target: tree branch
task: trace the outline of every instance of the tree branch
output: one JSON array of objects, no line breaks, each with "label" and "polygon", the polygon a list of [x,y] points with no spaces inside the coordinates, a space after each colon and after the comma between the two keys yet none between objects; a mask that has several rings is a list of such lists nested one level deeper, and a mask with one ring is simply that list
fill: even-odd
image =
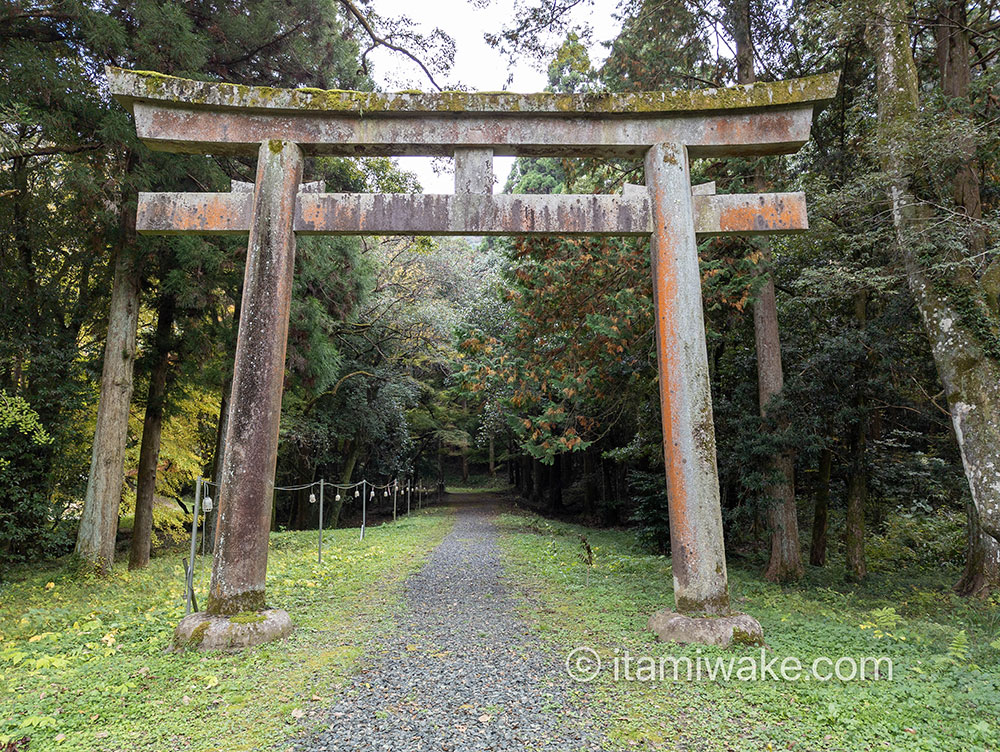
[{"label": "tree branch", "polygon": [[338,0],[341,4],[359,23],[372,41],[372,45],[365,50],[361,57],[361,69],[368,76],[367,55],[377,47],[382,46],[404,55],[419,66],[432,84],[438,91],[442,91],[442,87],[437,82],[427,66],[415,55],[408,50],[391,42],[378,34],[352,0]]},{"label": "tree branch", "polygon": [[0,155],[0,161],[4,162],[22,158],[26,159],[34,157],[58,155],[63,154],[71,154],[95,150],[101,148],[104,144],[96,143],[91,144],[65,145],[56,145],[38,148],[30,150],[20,150],[3,155]]}]

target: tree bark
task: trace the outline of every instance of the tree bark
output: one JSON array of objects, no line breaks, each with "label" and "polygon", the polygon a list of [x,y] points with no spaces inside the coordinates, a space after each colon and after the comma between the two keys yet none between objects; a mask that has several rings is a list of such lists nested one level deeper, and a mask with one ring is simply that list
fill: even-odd
[{"label": "tree bark", "polygon": [[[938,66],[942,89],[952,107],[954,117],[963,119],[969,103],[969,89],[971,78],[970,53],[966,3],[962,0],[944,0],[938,4],[938,16],[935,32]],[[982,530],[976,505],[970,500],[966,503],[967,525],[966,565],[962,576],[955,586],[956,592],[962,595],[988,595],[1000,586],[1000,543]],[[968,244],[973,252],[981,252],[985,246],[985,236],[978,222],[982,216],[979,180],[974,161],[974,146],[970,140],[966,150],[967,157],[957,170],[953,180],[953,198],[956,206],[969,220]]]},{"label": "tree bark", "polygon": [[[344,501],[347,495],[351,494],[353,499],[353,490],[334,490],[333,504],[327,518],[327,527],[335,529],[338,525]],[[340,480],[340,485],[349,485],[361,450],[360,442],[350,442],[351,448],[344,465]],[[338,502],[336,496],[341,496]]]},{"label": "tree bark", "polygon": [[982,531],[974,502],[973,504],[970,498],[967,502],[967,530],[966,563],[963,574],[954,587],[955,592],[964,596],[988,596],[1000,588],[1000,544],[993,538]]},{"label": "tree bark", "polygon": [[[231,329],[233,346],[230,350],[229,367],[226,368],[226,374],[222,387],[215,445],[212,462],[210,476],[214,483],[214,489],[217,497],[222,481],[222,460],[225,450],[225,442],[232,389],[232,377],[235,352],[235,342],[237,338],[242,299],[242,284],[238,289],[234,309]],[[205,520],[205,536],[213,542],[213,554],[217,514],[208,514]]]},{"label": "tree bark", "polygon": [[[942,90],[952,105],[953,117],[966,117],[965,109],[970,105],[969,90],[971,78],[970,51],[966,4],[964,0],[940,0],[938,7],[938,16],[935,31],[937,58]],[[983,250],[985,237],[978,223],[982,216],[982,211],[979,180],[974,161],[975,155],[974,144],[970,138],[964,149],[966,158],[959,167],[953,179],[955,205],[969,220],[969,242],[972,249],[977,252]]]},{"label": "tree bark", "polygon": [[[855,385],[854,407],[856,415],[849,442],[850,467],[847,494],[847,505],[845,539],[847,577],[856,581],[864,579],[867,574],[865,555],[865,515],[868,493],[868,466],[866,457],[868,433],[867,399],[859,384],[867,367],[867,359],[863,356],[855,362]],[[867,310],[868,292],[862,289],[854,294],[854,315],[860,338],[867,324]]]},{"label": "tree bark", "polygon": [[907,150],[908,130],[916,125],[918,110],[918,76],[911,48],[907,20],[909,7],[905,0],[881,0],[868,27],[872,46],[876,53],[879,139],[883,168],[886,172],[898,250],[907,279],[929,339],[939,377],[943,383],[970,490],[983,531],[1000,540],[1000,469],[996,459],[1000,454],[1000,356],[990,348],[987,322],[991,314],[984,290],[966,264],[950,266],[945,276],[934,268],[937,263],[957,260],[946,250],[933,247],[926,231],[935,209],[916,200],[910,181],[911,167]]},{"label": "tree bark", "polygon": [[532,501],[540,505],[542,504],[548,492],[550,475],[550,470],[549,466],[542,463],[536,459],[532,460],[536,480],[535,483],[535,492]]},{"label": "tree bark", "polygon": [[[794,457],[788,451],[775,454],[770,463],[772,472],[776,479],[767,489],[771,502],[766,513],[770,532],[770,558],[764,574],[766,579],[777,582],[796,581],[804,575],[801,559],[794,481]],[[762,418],[766,418],[769,403],[783,390],[783,371],[774,282],[768,271],[753,306],[753,312],[758,378],[759,406]],[[753,84],[756,80],[753,62],[753,49],[749,0],[736,0],[729,9],[736,51],[737,76],[739,84]],[[771,246],[765,239],[758,239],[754,244],[761,254],[761,264],[767,269],[771,260]],[[764,191],[766,187],[760,163],[755,168],[755,190]]]},{"label": "tree bark", "polygon": [[140,298],[140,264],[135,255],[135,192],[130,190],[124,195],[120,212],[120,234],[115,253],[115,265],[94,442],[86,492],[77,538],[76,553],[100,573],[109,573],[113,563],[123,479],[124,456],[128,430],[129,409],[133,388],[133,377]]},{"label": "tree bark", "polygon": [[594,450],[590,447],[584,451],[583,463],[584,481],[584,512],[589,520],[594,516],[597,494],[597,485],[593,458]]},{"label": "tree bark", "polygon": [[868,488],[868,472],[866,462],[866,439],[864,422],[859,420],[855,427],[851,442],[851,458],[850,475],[848,483],[845,542],[847,573],[849,578],[859,582],[867,576],[865,556],[865,508],[867,504]]},{"label": "tree bark", "polygon": [[158,304],[157,327],[154,337],[154,362],[151,370],[139,457],[136,503],[128,567],[131,571],[149,565],[156,479],[166,394],[170,369],[170,358],[172,347],[172,332],[175,314],[175,299],[172,293],[162,293]]},{"label": "tree bark", "polygon": [[821,453],[816,494],[814,501],[814,508],[810,556],[810,564],[814,566],[825,566],[827,549],[828,515],[833,453],[831,449],[825,447]]},{"label": "tree bark", "polygon": [[554,457],[550,472],[549,501],[551,512],[556,514],[561,513],[563,509],[562,498],[562,455],[556,454]]}]

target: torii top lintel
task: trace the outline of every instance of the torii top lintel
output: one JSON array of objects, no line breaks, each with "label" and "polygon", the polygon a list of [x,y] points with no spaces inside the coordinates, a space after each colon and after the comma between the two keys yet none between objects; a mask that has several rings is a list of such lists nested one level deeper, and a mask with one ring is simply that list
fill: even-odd
[{"label": "torii top lintel", "polygon": [[653,143],[684,143],[692,157],[778,154],[794,152],[808,139],[814,107],[831,99],[837,91],[838,72],[778,82],[705,90],[586,94],[519,94],[504,92],[381,93],[311,89],[284,89],[197,81],[153,73],[107,68],[110,92],[134,114],[138,136],[153,149],[185,153],[254,154],[263,139],[293,140],[308,154],[363,156],[454,154],[456,148],[490,148],[496,156],[581,156],[640,157]]}]

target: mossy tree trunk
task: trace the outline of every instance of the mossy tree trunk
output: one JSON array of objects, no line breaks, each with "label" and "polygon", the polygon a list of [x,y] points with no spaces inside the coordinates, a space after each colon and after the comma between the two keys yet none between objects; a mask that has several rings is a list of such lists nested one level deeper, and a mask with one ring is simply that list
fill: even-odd
[{"label": "mossy tree trunk", "polygon": [[967,539],[965,568],[961,577],[954,587],[956,593],[966,596],[987,596],[1000,589],[1000,544],[991,536],[984,533],[979,523],[978,512],[970,497],[967,502]]},{"label": "mossy tree trunk", "polygon": [[[964,0],[944,0],[938,4],[938,15],[935,33],[938,69],[942,90],[951,105],[952,117],[965,119],[970,102],[971,65],[966,4]],[[961,595],[987,595],[1000,587],[1000,543],[982,530],[976,505],[970,498],[966,505],[967,517],[967,542],[965,571],[954,588]],[[964,150],[966,157],[956,170],[953,180],[953,200],[959,216],[964,215],[969,248],[974,253],[982,253],[985,246],[985,235],[978,223],[982,217],[980,189],[973,142],[970,138]]]},{"label": "mossy tree trunk", "polygon": [[970,264],[964,263],[934,241],[930,228],[936,212],[932,204],[919,202],[913,191],[908,136],[917,123],[919,102],[917,73],[910,42],[907,1],[903,0],[880,0],[867,30],[877,63],[879,147],[888,185],[899,255],[930,343],[937,371],[944,387],[970,490],[984,532],[1000,540],[1000,405],[1000,342],[996,312],[991,309],[986,280],[991,279],[989,270],[978,276]]}]

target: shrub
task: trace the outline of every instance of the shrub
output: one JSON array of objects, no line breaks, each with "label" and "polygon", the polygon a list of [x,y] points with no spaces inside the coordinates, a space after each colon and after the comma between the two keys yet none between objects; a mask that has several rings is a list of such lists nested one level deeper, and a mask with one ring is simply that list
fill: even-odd
[{"label": "shrub", "polygon": [[23,398],[0,391],[0,564],[22,561],[34,554],[41,552],[49,553],[54,540],[55,526],[45,489],[45,482],[52,439],[42,425],[37,414]]},{"label": "shrub", "polygon": [[668,553],[670,549],[670,536],[668,502],[665,484],[662,473],[653,473],[633,470],[628,473],[628,483],[635,510],[630,520],[638,524],[638,533],[643,543],[658,553]]}]

